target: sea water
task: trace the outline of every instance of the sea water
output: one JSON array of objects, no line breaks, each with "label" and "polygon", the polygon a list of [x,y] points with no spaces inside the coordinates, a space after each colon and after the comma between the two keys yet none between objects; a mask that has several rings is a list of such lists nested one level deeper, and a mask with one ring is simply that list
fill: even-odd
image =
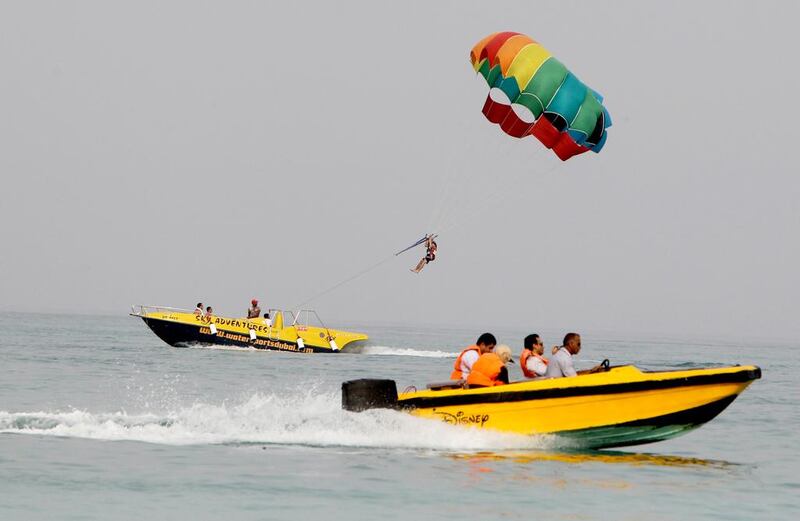
[{"label": "sea water", "polygon": [[[0,313],[0,520],[74,519],[325,519],[329,520],[390,519],[631,519],[800,519],[800,473],[797,342],[783,341],[664,338],[582,330],[582,363],[588,365],[607,357],[615,364],[632,363],[648,369],[739,364],[759,364],[764,375],[718,417],[696,431],[670,441],[615,451],[573,451],[553,437],[527,437],[468,429],[385,410],[352,413],[341,410],[341,381],[362,377],[394,378],[401,389],[447,379],[457,352],[483,331],[461,328],[381,326],[373,324],[336,324],[370,334],[368,345],[332,356],[231,349],[168,347],[135,318]],[[492,331],[517,354],[526,329]],[[541,331],[550,346],[563,332]]]}]

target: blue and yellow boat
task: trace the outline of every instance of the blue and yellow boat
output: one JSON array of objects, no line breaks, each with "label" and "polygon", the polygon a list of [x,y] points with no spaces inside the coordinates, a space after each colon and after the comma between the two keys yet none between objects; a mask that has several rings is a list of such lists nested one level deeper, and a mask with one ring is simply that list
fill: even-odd
[{"label": "blue and yellow boat", "polygon": [[[307,353],[337,353],[352,343],[368,340],[367,334],[332,329],[325,326],[315,311],[311,310],[290,311],[270,310],[270,319],[229,318],[218,316],[208,317],[185,309],[141,305],[132,307],[131,316],[141,318],[156,335],[169,345],[176,347],[185,347],[194,345],[209,346],[222,346]],[[312,319],[320,325],[310,325]]]}]

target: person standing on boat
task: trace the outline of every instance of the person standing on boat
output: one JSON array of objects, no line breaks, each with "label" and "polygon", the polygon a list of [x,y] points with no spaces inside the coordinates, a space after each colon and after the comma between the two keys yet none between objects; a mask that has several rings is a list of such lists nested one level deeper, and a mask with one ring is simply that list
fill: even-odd
[{"label": "person standing on boat", "polygon": [[598,372],[604,368],[602,363],[588,370],[577,371],[574,369],[573,356],[578,354],[581,349],[581,338],[579,334],[572,332],[565,334],[562,347],[561,345],[549,362],[545,376],[549,378],[568,377]]},{"label": "person standing on boat", "polygon": [[204,317],[207,322],[212,322],[213,318],[213,310],[211,306],[207,306],[206,309]]},{"label": "person standing on boat", "polygon": [[525,337],[523,350],[520,356],[520,367],[523,373],[526,378],[534,378],[544,376],[547,370],[548,364],[548,360],[543,356],[544,348],[544,344],[541,338],[538,334],[531,334]]},{"label": "person standing on boat", "polygon": [[512,358],[511,349],[505,345],[500,345],[495,348],[494,352],[483,353],[474,364],[466,380],[466,382],[469,388],[480,387],[486,387],[502,385],[509,383],[509,376],[506,364],[514,362]]},{"label": "person standing on boat", "polygon": [[202,318],[204,315],[204,311],[202,302],[198,302],[194,311],[194,315],[198,316]]},{"label": "person standing on boat", "polygon": [[481,354],[490,352],[496,347],[496,339],[493,334],[487,332],[480,335],[475,345],[470,346],[463,350],[458,356],[455,362],[453,371],[450,376],[450,380],[459,380],[466,379],[469,374],[474,363],[477,361]]},{"label": "person standing on boat", "polygon": [[258,304],[258,300],[254,298],[251,301],[251,306],[247,312],[247,319],[259,318],[261,315],[261,310]]}]

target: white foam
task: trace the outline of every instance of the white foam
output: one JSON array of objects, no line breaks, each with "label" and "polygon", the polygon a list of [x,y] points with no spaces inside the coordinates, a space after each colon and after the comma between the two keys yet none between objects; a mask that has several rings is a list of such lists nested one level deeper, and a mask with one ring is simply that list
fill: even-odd
[{"label": "white foam", "polygon": [[251,351],[249,352],[264,351],[251,346],[239,346],[215,344],[204,344],[189,342],[191,343],[179,343],[177,347],[181,348],[194,349],[222,350],[229,351]]},{"label": "white foam", "polygon": [[438,350],[428,350],[408,348],[403,348],[387,346],[372,346],[368,345],[361,348],[359,352],[363,354],[376,355],[405,356],[435,358],[456,358],[458,353],[449,352]]},{"label": "white foam", "polygon": [[336,393],[319,394],[309,393],[302,397],[255,394],[237,405],[196,404],[169,414],[129,414],[125,412],[95,413],[80,410],[48,412],[0,412],[0,433],[45,435],[116,441],[134,441],[170,445],[254,443],[332,447],[408,448],[452,451],[473,450],[541,449],[555,447],[554,437],[528,437],[450,425],[434,420],[418,418],[402,412],[386,410],[374,410],[358,413],[343,411],[340,407],[340,396]]},{"label": "white foam", "polygon": [[[346,353],[355,353],[384,356],[403,356],[433,358],[456,358],[459,353],[436,350],[405,348],[386,346],[378,346],[374,345],[360,346],[356,345],[345,349]],[[250,346],[231,346],[212,344],[183,343],[179,347],[183,348],[215,350],[240,351],[252,351],[250,352],[263,351]]]}]

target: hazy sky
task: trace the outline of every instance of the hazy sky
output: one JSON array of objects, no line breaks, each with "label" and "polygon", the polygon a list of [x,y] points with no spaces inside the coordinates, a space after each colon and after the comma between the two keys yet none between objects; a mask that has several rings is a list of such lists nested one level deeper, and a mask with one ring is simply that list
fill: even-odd
[{"label": "hazy sky", "polygon": [[[394,259],[312,303],[331,322],[473,323],[476,331],[499,325],[787,337],[800,333],[797,293],[800,288],[800,183],[795,153],[800,119],[797,21],[800,11],[793,2],[527,2],[0,2],[0,296],[0,309],[125,314],[134,302],[190,307],[200,299],[225,315],[240,315],[254,295],[268,307],[289,307],[386,258],[436,225],[443,226],[438,260],[417,277],[409,272],[422,250]],[[540,41],[585,82],[603,94],[614,121],[605,150],[561,163],[532,138],[514,140],[486,121],[480,112],[486,90],[469,67],[468,50],[483,36],[502,29],[523,32]]]}]

